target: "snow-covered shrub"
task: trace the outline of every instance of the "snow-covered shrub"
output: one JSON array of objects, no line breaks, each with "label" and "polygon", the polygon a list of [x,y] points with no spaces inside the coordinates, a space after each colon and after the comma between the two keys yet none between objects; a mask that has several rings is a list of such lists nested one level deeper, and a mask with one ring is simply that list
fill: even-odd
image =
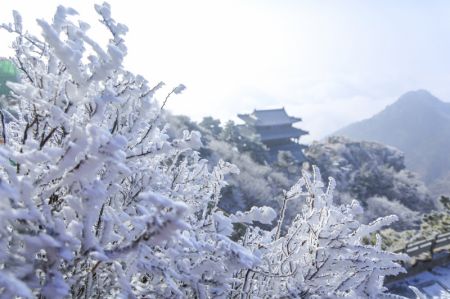
[{"label": "snow-covered shrub", "polygon": [[412,225],[419,225],[421,217],[419,212],[414,211],[408,208],[402,204],[397,200],[389,200],[385,197],[376,197],[368,198],[366,201],[367,206],[365,210],[364,217],[366,219],[375,219],[383,215],[397,215],[399,219],[396,223],[397,227],[408,227]]},{"label": "snow-covered shrub", "polygon": [[[208,159],[210,167],[216,164],[220,160],[224,160],[233,164],[239,168],[239,175],[227,176],[228,186],[222,190],[222,197],[218,205],[229,213],[249,209],[254,206],[270,206],[276,209],[280,209],[279,197],[281,189],[287,189],[297,181],[300,175],[298,166],[287,158],[285,163],[281,165],[276,164],[258,163],[253,157],[258,155],[262,159],[263,144],[259,142],[250,140],[248,136],[240,135],[238,127],[229,121],[224,128],[220,125],[220,121],[207,116],[198,124],[192,121],[187,116],[175,116],[169,115],[168,120],[171,126],[169,134],[176,136],[177,130],[192,129],[200,131],[202,135],[203,147],[199,150],[202,157]],[[296,213],[296,209],[290,209],[288,217],[291,220]]]},{"label": "snow-covered shrub", "polygon": [[[220,162],[211,172],[193,149],[200,146],[199,133],[186,131],[180,139],[168,140],[154,94],[161,84],[149,87],[145,79],[125,71],[120,64],[127,51],[122,37],[128,28],[110,18],[110,8],[106,3],[95,8],[112,36],[105,50],[88,36],[88,24],[73,21],[75,10],[59,7],[52,24],[40,19],[44,40],[22,31],[19,15],[15,13],[16,24],[5,25],[6,29],[18,35],[13,47],[16,51],[15,61],[24,76],[22,84],[10,84],[20,108],[19,115],[3,127],[7,143],[1,148],[0,273],[0,291],[6,296],[40,294],[49,298],[105,296],[139,296],[143,294],[159,297],[210,296],[224,293],[231,285],[232,274],[236,269],[251,267],[256,259],[251,253],[226,237],[218,226],[216,208],[225,173],[236,170],[230,164]],[[172,89],[175,94],[181,91],[181,86]]]},{"label": "snow-covered shrub", "polygon": [[394,202],[388,210],[378,209],[368,211],[364,216],[364,222],[371,221],[378,217],[389,215],[393,207],[397,212],[403,209],[404,213],[397,214],[402,220],[394,225],[398,229],[417,227],[417,218],[411,218],[411,212],[425,213],[441,207],[440,203],[430,196],[429,192],[425,186],[414,173],[406,169],[403,153],[392,147],[373,142],[355,141],[342,137],[331,137],[321,142],[314,142],[306,151],[306,155],[311,164],[318,166],[325,175],[335,178],[337,183],[337,188],[335,196],[338,203],[346,203],[350,197],[358,199],[366,210],[377,207],[377,203],[370,204],[369,200],[383,197],[389,201]]},{"label": "snow-covered shrub", "polygon": [[[399,265],[393,262],[399,255],[381,250],[381,240],[378,236],[376,246],[365,246],[361,244],[362,238],[395,220],[395,216],[379,219],[367,225],[362,225],[355,220],[355,215],[363,211],[356,200],[350,204],[338,207],[333,204],[334,179],[330,179],[329,185],[325,192],[318,168],[314,167],[313,177],[305,171],[300,180],[289,191],[284,193],[285,202],[301,199],[304,203],[302,209],[288,229],[284,237],[280,233],[284,216],[280,217],[276,230],[265,232],[256,227],[249,227],[243,239],[243,245],[251,248],[263,260],[256,268],[243,270],[240,275],[240,283],[237,289],[239,294],[243,294],[245,298],[262,298],[267,297],[298,298],[311,297],[322,298],[327,297],[373,298],[381,294],[384,275],[394,275],[400,272]],[[281,213],[284,213],[284,204]]]},{"label": "snow-covered shrub", "polygon": [[[393,216],[362,227],[353,217],[358,204],[336,207],[332,202],[333,182],[325,194],[317,169],[312,180],[307,173],[290,191],[285,193],[278,224],[273,231],[264,231],[253,224],[254,220],[267,225],[276,217],[275,211],[267,207],[255,208],[229,216],[217,208],[221,189],[225,186],[224,175],[238,171],[233,165],[220,161],[211,171],[195,150],[201,145],[199,132],[184,131],[180,138],[172,139],[166,134],[166,123],[154,95],[162,83],[149,88],[147,80],[123,70],[122,61],[127,51],[123,38],[128,28],[111,18],[109,4],[95,5],[102,22],[112,35],[105,49],[88,36],[89,25],[77,20],[74,9],[59,7],[51,24],[39,19],[43,39],[23,32],[20,15],[14,12],[15,23],[2,26],[16,36],[14,61],[22,74],[21,83],[9,84],[19,108],[17,116],[11,115],[11,121],[0,126],[5,142],[0,148],[0,296],[7,298],[18,296],[25,298],[175,298],[341,296],[375,296],[383,292],[382,283],[384,275],[395,274],[402,270],[394,261],[401,256],[382,251],[377,247],[361,246],[361,237],[390,222]],[[298,200],[303,208],[284,236],[281,232],[287,202]],[[237,223],[245,223],[244,236],[236,241],[230,239]],[[167,96],[181,92],[184,86],[180,84]]]},{"label": "snow-covered shrub", "polygon": [[253,206],[262,206],[267,205],[275,208],[279,206],[276,200],[274,200],[279,193],[279,190],[288,188],[289,184],[283,174],[275,171],[269,165],[262,165],[254,161],[248,153],[242,153],[226,142],[215,140],[211,140],[207,146],[212,152],[209,158],[213,161],[217,161],[222,159],[238,166],[240,170],[239,176],[234,176],[227,178],[232,188],[232,194],[225,195],[220,204],[224,209],[234,212],[233,203],[240,203],[241,208],[249,208]]}]

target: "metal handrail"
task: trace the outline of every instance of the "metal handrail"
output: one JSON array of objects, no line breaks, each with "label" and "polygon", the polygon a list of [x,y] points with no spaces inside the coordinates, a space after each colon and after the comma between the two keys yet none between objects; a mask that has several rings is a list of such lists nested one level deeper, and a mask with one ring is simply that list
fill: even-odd
[{"label": "metal handrail", "polygon": [[406,253],[412,257],[414,257],[426,252],[434,253],[435,249],[443,247],[450,244],[450,232],[447,233],[439,234],[434,237],[435,238],[415,241],[406,244],[404,248],[394,251],[397,253],[402,253],[400,252]]}]

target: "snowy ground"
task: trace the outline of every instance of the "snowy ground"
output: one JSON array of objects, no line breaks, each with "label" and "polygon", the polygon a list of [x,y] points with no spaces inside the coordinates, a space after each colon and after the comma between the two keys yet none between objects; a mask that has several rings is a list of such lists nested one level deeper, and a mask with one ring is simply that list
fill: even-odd
[{"label": "snowy ground", "polygon": [[436,267],[429,271],[423,272],[404,280],[400,282],[397,282],[389,286],[392,292],[405,296],[409,298],[416,298],[412,291],[409,290],[408,286],[415,286],[424,294],[429,298],[450,298],[450,263],[445,266]]}]

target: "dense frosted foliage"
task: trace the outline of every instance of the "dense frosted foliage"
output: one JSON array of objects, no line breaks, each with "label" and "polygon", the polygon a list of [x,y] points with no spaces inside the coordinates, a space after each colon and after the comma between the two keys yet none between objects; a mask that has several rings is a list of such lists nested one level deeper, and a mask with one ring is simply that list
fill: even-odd
[{"label": "dense frosted foliage", "polygon": [[[396,274],[403,269],[394,261],[403,257],[380,250],[378,246],[361,246],[361,238],[394,220],[394,216],[376,221],[369,225],[361,225],[353,218],[361,210],[356,202],[339,207],[332,203],[333,179],[326,192],[317,169],[312,178],[308,173],[285,195],[278,223],[271,232],[252,225],[254,221],[271,224],[277,214],[272,208],[262,207],[229,215],[217,208],[225,175],[239,171],[232,165],[221,160],[211,170],[196,150],[201,146],[200,133],[185,131],[176,138],[169,138],[165,119],[154,96],[161,83],[150,87],[147,81],[124,70],[121,63],[127,51],[123,38],[128,28],[111,18],[109,4],[96,5],[96,10],[112,37],[105,49],[88,36],[89,25],[76,21],[76,11],[59,6],[51,24],[41,19],[42,39],[23,32],[20,15],[14,12],[15,23],[3,26],[18,37],[12,47],[16,50],[14,61],[21,71],[22,81],[11,85],[19,112],[1,127],[5,142],[0,152],[0,296],[7,298],[18,296],[25,298],[214,298],[318,297],[331,296],[376,297],[384,291],[382,284],[384,275]],[[297,201],[302,209],[284,235],[281,230],[288,201]],[[181,92],[185,86],[179,85],[167,96]],[[235,234],[237,224],[244,228],[242,234]]]},{"label": "dense frosted foliage", "polygon": [[365,215],[367,222],[384,215],[394,214],[399,215],[400,221],[396,227],[403,228],[418,226],[415,222],[421,218],[413,216],[417,213],[424,213],[440,207],[438,200],[431,197],[423,183],[418,180],[416,175],[405,168],[403,154],[394,148],[385,146],[378,143],[353,141],[343,137],[331,137],[323,142],[314,142],[305,153],[311,163],[316,165],[328,176],[334,177],[337,182],[337,195],[338,202],[347,202],[351,197],[362,201],[362,205],[369,211]]},{"label": "dense frosted foliage", "polygon": [[[298,164],[289,152],[285,152],[275,163],[269,164],[265,163],[265,159],[268,154],[267,148],[255,137],[242,135],[236,125],[231,121],[222,126],[220,121],[207,116],[198,124],[183,116],[170,116],[168,120],[172,126],[171,134],[176,136],[176,131],[187,129],[200,131],[202,135],[202,146],[200,150],[201,156],[208,159],[210,166],[214,165],[220,160],[224,160],[237,166],[240,170],[239,175],[227,176],[228,185],[222,191],[222,198],[218,206],[229,212],[234,212],[241,209],[249,209],[253,206],[267,205],[277,209],[281,207],[279,190],[288,188],[298,180],[300,175],[300,168]],[[292,219],[299,210],[295,207],[288,210],[288,218]],[[254,159],[259,156],[259,160]]]},{"label": "dense frosted foliage", "polygon": [[[60,6],[52,24],[39,20],[46,41],[39,40],[11,27],[19,36],[15,44],[17,63],[28,80],[22,84],[10,84],[17,97],[21,114],[5,126],[7,144],[2,150],[2,246],[4,254],[1,261],[4,266],[0,281],[7,294],[23,290],[28,297],[32,290],[53,298],[71,294],[78,297],[102,293],[109,296],[149,294],[159,297],[196,293],[200,295],[225,292],[230,283],[231,273],[241,267],[250,267],[255,259],[249,252],[219,233],[215,224],[215,208],[225,173],[235,170],[231,165],[220,163],[210,172],[193,148],[200,146],[199,133],[186,131],[180,139],[168,140],[153,95],[161,83],[151,88],[144,79],[124,71],[120,66],[126,50],[122,37],[126,27],[111,20],[108,5],[95,7],[113,36],[105,51],[86,35],[87,25],[72,23],[67,17],[75,12]],[[16,284],[26,284],[28,288],[18,288]],[[215,285],[210,290],[206,285]]]},{"label": "dense frosted foliage", "polygon": [[313,176],[305,172],[300,180],[288,191],[284,192],[284,204],[291,200],[302,199],[304,203],[301,211],[295,219],[284,236],[280,234],[280,225],[283,221],[284,205],[276,229],[270,232],[264,232],[256,227],[248,229],[243,240],[244,245],[251,248],[261,256],[262,261],[256,268],[244,271],[241,275],[242,285],[239,290],[245,298],[278,297],[298,298],[309,297],[346,297],[354,298],[377,297],[382,289],[383,275],[389,274],[396,275],[400,269],[392,260],[398,255],[380,250],[380,238],[375,247],[361,245],[361,238],[396,220],[395,216],[380,219],[368,225],[360,225],[354,218],[355,214],[361,213],[362,209],[356,201],[348,205],[337,207],[333,205],[334,180],[330,179],[329,187],[325,190],[318,169],[314,167]]}]

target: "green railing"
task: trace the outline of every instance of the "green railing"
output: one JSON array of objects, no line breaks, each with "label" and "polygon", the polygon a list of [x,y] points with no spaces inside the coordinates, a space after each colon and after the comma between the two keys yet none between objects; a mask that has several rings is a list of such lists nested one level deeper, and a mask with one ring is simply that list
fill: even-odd
[{"label": "green railing", "polygon": [[10,91],[10,90],[5,83],[9,81],[16,82],[18,81],[18,71],[14,64],[9,60],[0,58],[0,96],[3,95],[8,95]]}]

